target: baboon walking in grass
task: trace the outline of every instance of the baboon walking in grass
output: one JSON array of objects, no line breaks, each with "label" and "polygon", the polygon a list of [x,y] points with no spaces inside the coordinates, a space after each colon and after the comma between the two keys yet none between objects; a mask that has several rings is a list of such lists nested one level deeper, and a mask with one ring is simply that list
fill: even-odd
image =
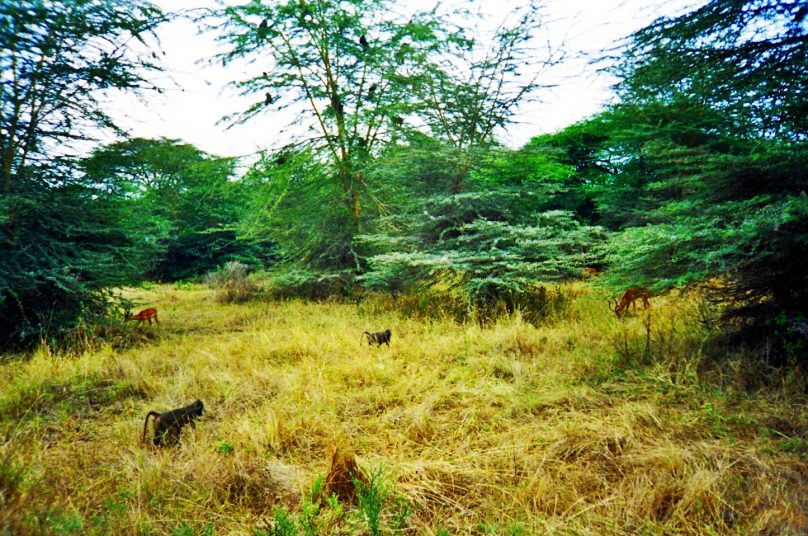
[{"label": "baboon walking in grass", "polygon": [[195,420],[203,415],[204,409],[204,403],[200,400],[196,400],[195,402],[187,406],[162,413],[151,411],[147,414],[144,424],[143,435],[143,441],[145,441],[147,432],[149,418],[154,416],[153,424],[154,432],[153,442],[157,447],[165,446],[172,446],[178,443],[182,427],[189,423],[195,429]]},{"label": "baboon walking in grass", "polygon": [[367,331],[364,332],[362,336],[367,338],[369,346],[375,344],[379,346],[384,343],[389,347],[392,333],[390,329],[385,329],[387,330],[372,333]]}]

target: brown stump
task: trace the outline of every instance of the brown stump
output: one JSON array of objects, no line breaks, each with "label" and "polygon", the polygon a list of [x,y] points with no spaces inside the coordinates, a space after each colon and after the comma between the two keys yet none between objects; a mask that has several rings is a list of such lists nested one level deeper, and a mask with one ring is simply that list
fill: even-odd
[{"label": "brown stump", "polygon": [[356,462],[355,456],[350,453],[345,453],[336,448],[332,456],[331,467],[326,478],[323,492],[327,495],[335,495],[344,503],[354,503],[356,495],[356,481],[368,484],[368,479]]}]

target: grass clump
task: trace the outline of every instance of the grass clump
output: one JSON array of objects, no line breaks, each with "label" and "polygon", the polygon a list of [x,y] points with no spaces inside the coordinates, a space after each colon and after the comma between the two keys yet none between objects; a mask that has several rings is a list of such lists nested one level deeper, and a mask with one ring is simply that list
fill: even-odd
[{"label": "grass clump", "polygon": [[269,283],[272,297],[279,300],[292,299],[301,299],[319,301],[327,300],[337,296],[349,299],[356,291],[353,282],[355,275],[352,271],[322,271],[300,268],[287,268],[274,271],[270,278]]}]

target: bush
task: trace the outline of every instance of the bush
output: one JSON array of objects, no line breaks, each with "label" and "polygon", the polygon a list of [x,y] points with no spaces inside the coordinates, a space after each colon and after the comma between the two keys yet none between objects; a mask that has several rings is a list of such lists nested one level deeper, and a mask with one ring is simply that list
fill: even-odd
[{"label": "bush", "polygon": [[241,303],[255,298],[260,292],[260,287],[251,280],[248,274],[248,266],[237,261],[232,261],[227,263],[217,271],[209,273],[205,279],[206,284],[212,288],[218,289],[217,300],[221,303]]},{"label": "bush", "polygon": [[476,318],[481,326],[495,322],[500,317],[512,315],[518,311],[526,322],[536,325],[555,317],[562,312],[568,301],[568,297],[559,289],[549,289],[544,285],[532,285],[523,289],[513,289],[492,284],[476,286],[468,298],[476,314]]},{"label": "bush", "polygon": [[419,319],[449,319],[457,323],[475,321],[482,327],[495,323],[498,319],[511,316],[518,313],[527,322],[536,325],[548,322],[560,317],[574,296],[574,291],[567,287],[532,285],[521,291],[507,291],[497,288],[488,288],[486,292],[470,293],[466,294],[462,290],[427,290],[420,292],[408,292],[389,297],[379,294],[372,294],[370,298],[363,301],[363,309],[378,312],[382,310],[393,310],[405,317]]},{"label": "bush", "polygon": [[288,269],[284,271],[277,272],[272,275],[270,284],[272,297],[278,299],[298,298],[312,300],[325,300],[336,296],[351,297],[355,294],[354,273],[347,271],[320,271],[301,269]]}]

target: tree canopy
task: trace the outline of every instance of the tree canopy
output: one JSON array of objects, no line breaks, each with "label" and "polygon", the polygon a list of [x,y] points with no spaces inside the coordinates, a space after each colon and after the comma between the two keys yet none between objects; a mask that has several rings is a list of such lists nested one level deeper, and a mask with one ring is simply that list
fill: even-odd
[{"label": "tree canopy", "polygon": [[626,102],[670,101],[680,99],[698,101],[732,121],[736,134],[803,141],[808,133],[806,119],[806,83],[808,79],[808,38],[806,34],[808,10],[803,2],[795,0],[711,0],[700,7],[677,17],[662,18],[632,35],[629,46],[622,52],[616,74],[621,77],[618,89],[621,99]]},{"label": "tree canopy", "polygon": [[258,244],[252,239],[241,240],[237,236],[243,205],[248,197],[245,188],[235,180],[236,162],[234,158],[223,158],[208,154],[191,145],[177,140],[132,138],[100,147],[80,163],[87,180],[104,193],[105,198],[119,202],[124,213],[120,226],[131,228],[143,250],[152,252],[149,269],[142,275],[146,278],[169,281],[203,275],[230,261],[238,260],[258,266],[272,254],[267,243]]}]

